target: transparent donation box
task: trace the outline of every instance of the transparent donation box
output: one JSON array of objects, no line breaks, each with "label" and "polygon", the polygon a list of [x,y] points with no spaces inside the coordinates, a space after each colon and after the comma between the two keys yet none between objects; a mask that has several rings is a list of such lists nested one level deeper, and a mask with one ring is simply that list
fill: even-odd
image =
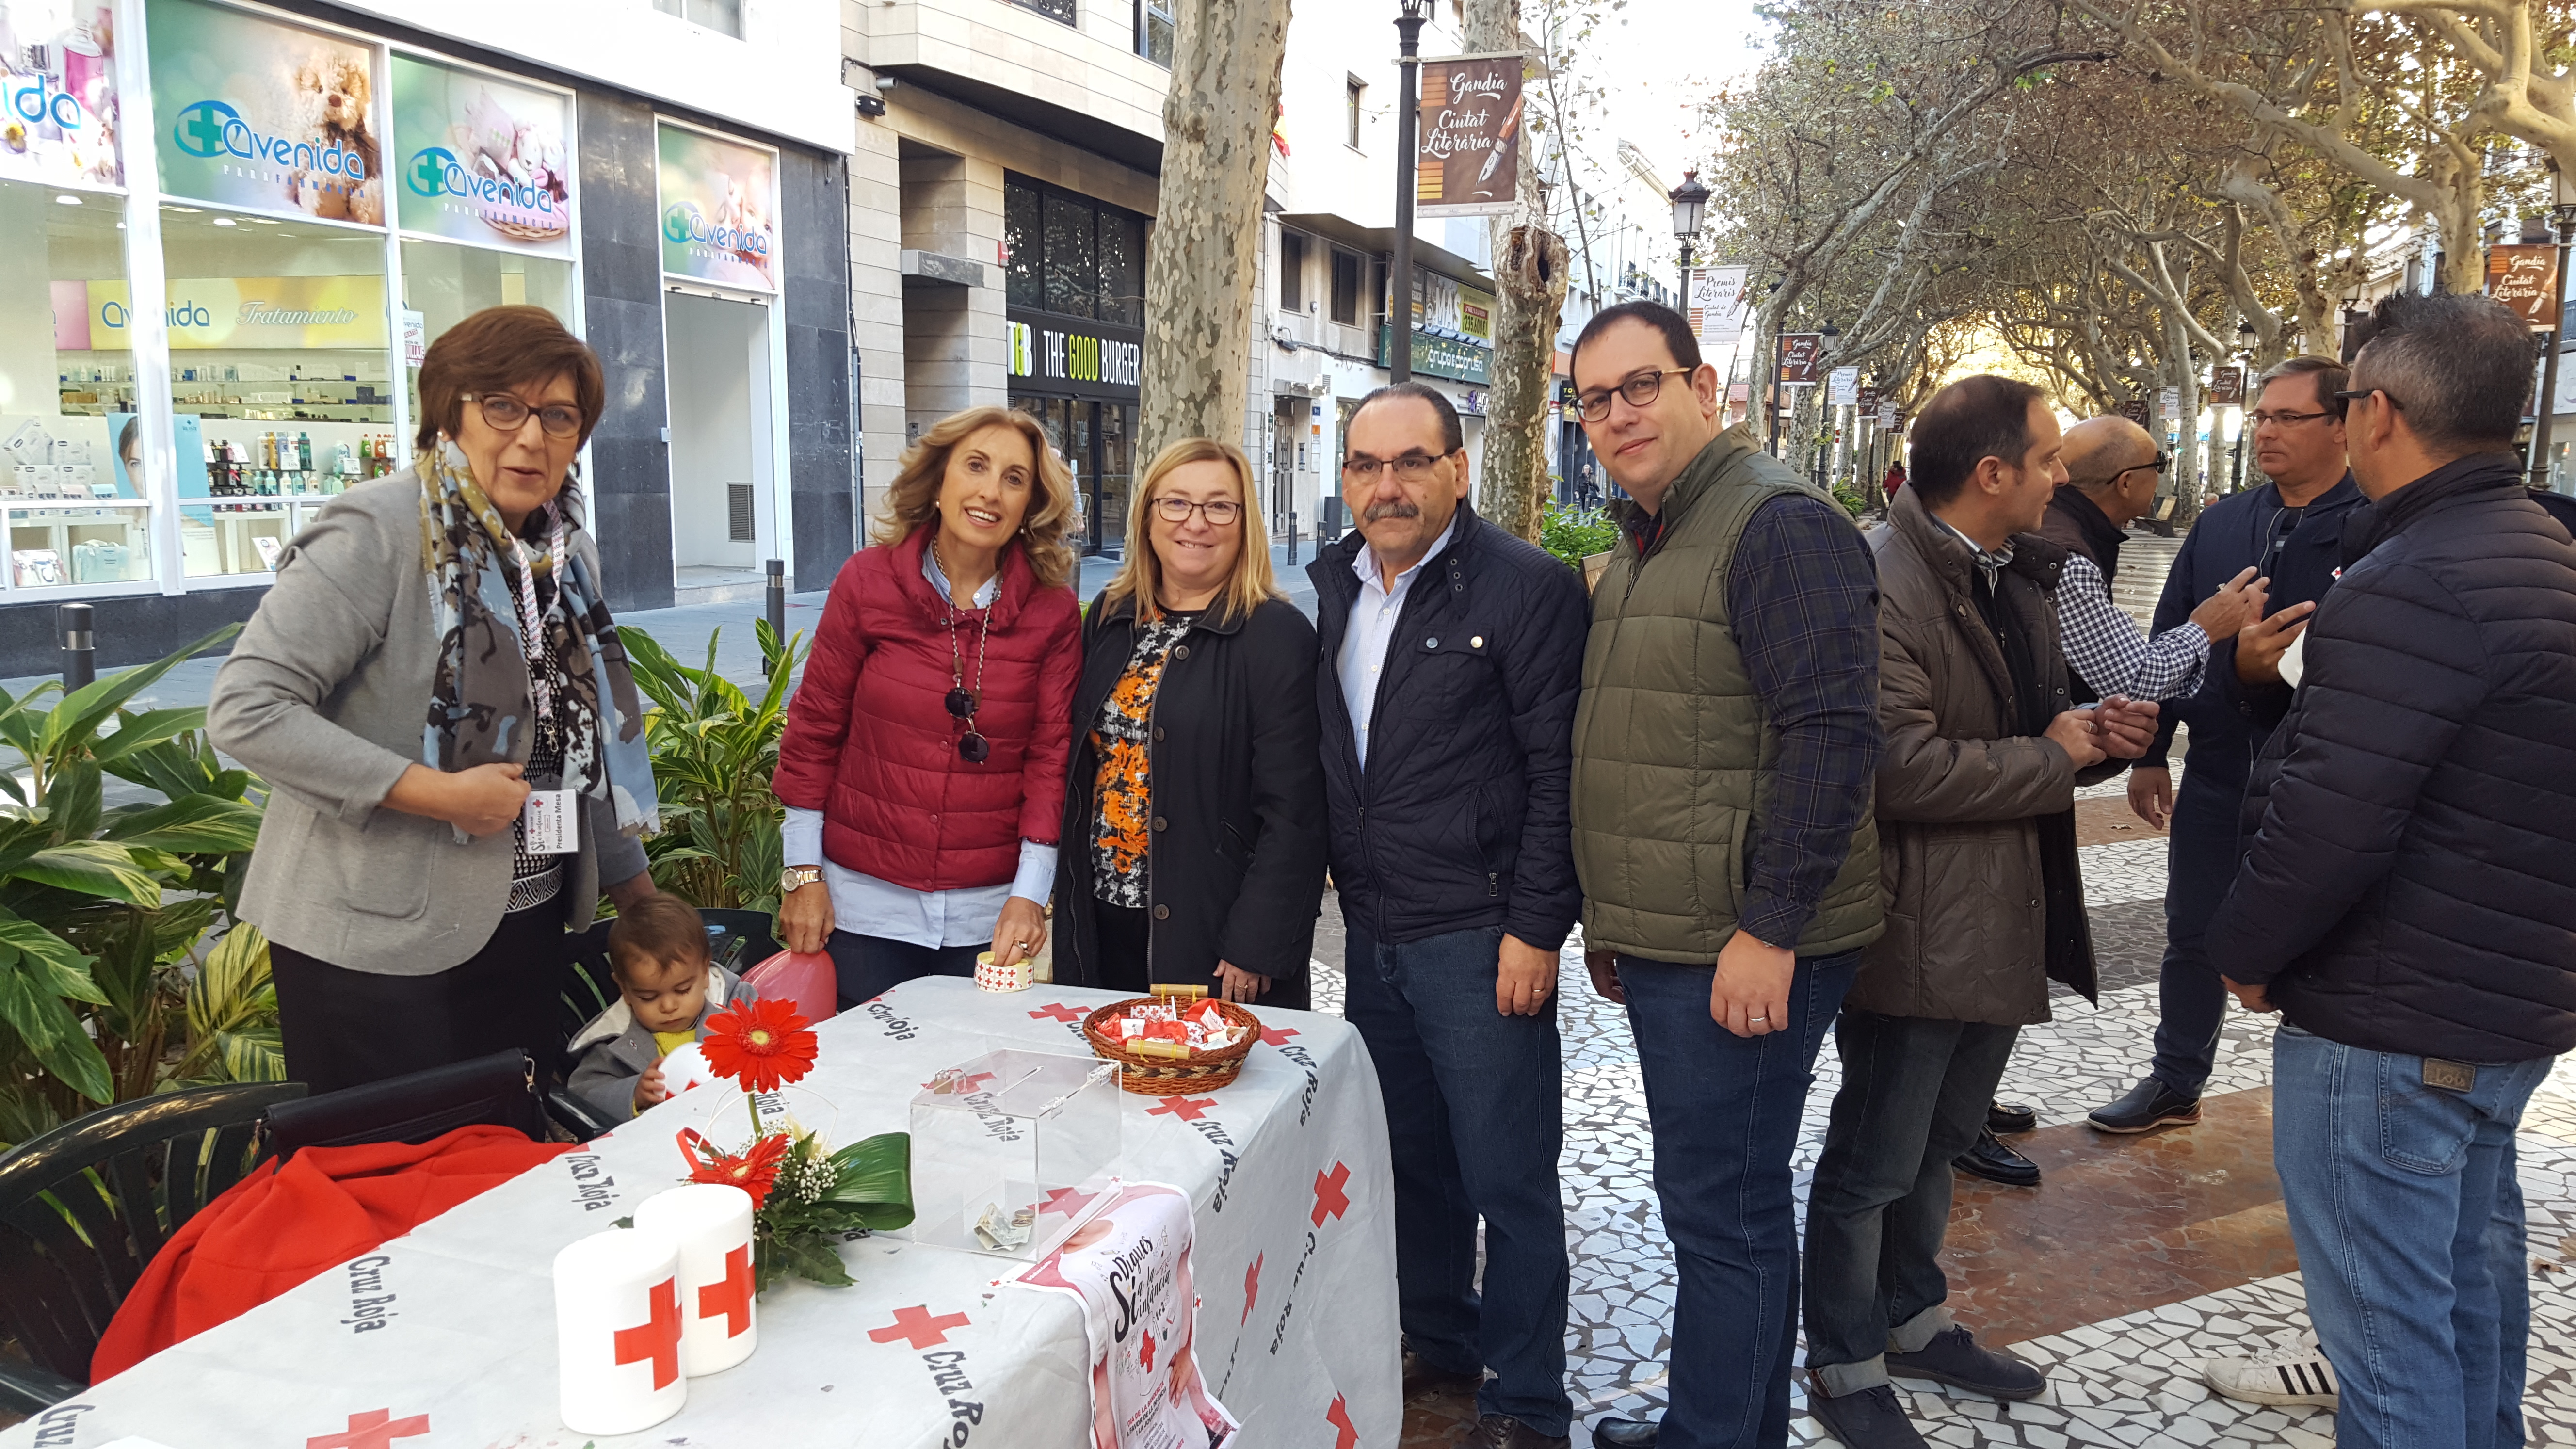
[{"label": "transparent donation box", "polygon": [[911,1100],[910,1122],[916,1242],[1031,1261],[1050,1253],[1103,1203],[1121,1152],[1120,1067],[1094,1057],[999,1049],[942,1072]]}]

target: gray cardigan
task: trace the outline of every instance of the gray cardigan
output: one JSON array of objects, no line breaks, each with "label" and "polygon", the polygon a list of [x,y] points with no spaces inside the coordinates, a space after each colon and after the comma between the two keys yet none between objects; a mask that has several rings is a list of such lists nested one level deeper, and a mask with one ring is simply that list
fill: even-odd
[{"label": "gray cardigan", "polygon": [[[321,961],[372,974],[427,975],[459,965],[483,949],[504,915],[512,870],[514,833],[507,829],[459,844],[451,824],[381,807],[395,780],[420,759],[436,657],[428,576],[421,557],[420,479],[407,469],[350,490],[325,506],[279,557],[274,583],[218,672],[208,711],[208,733],[217,748],[260,775],[272,789],[242,896],[241,914],[275,941]],[[588,926],[603,882],[623,882],[646,869],[641,843],[616,831],[610,807],[595,804],[583,813],[581,851],[571,859],[559,903],[571,931]],[[598,577],[595,543],[577,527],[567,542]]]}]

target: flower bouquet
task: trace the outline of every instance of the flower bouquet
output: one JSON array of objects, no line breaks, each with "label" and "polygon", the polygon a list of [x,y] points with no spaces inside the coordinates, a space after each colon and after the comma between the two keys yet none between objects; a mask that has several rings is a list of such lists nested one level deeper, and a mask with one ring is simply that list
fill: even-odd
[{"label": "flower bouquet", "polygon": [[750,1194],[755,1208],[755,1267],[757,1291],[765,1292],[781,1273],[789,1273],[829,1287],[852,1283],[836,1251],[838,1244],[871,1231],[901,1228],[913,1222],[908,1132],[888,1132],[837,1149],[777,1105],[781,1089],[809,1073],[819,1050],[807,1020],[784,1001],[757,1000],[737,1004],[709,1019],[702,1046],[710,1071],[741,1086],[752,1132],[738,1147],[729,1147],[690,1127],[676,1137],[691,1181],[735,1185]]}]

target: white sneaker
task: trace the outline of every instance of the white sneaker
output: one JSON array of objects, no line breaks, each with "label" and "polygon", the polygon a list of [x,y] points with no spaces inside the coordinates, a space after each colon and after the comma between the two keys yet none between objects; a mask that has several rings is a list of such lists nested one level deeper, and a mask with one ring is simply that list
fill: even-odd
[{"label": "white sneaker", "polygon": [[2338,1405],[2338,1389],[2333,1370],[2322,1353],[2315,1335],[2310,1332],[2297,1341],[2249,1359],[2215,1358],[2204,1361],[2201,1372],[2208,1385],[2220,1395],[2234,1400],[2267,1405],[2310,1405],[2333,1409]]}]

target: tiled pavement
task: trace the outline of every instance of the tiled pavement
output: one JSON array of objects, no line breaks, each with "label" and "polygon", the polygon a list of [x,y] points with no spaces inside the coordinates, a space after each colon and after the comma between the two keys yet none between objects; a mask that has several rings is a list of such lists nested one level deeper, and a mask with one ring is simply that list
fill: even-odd
[{"label": "tiled pavement", "polygon": [[[1922,1381],[1900,1381],[1930,1442],[1958,1447],[2322,1445],[2334,1440],[2330,1412],[2240,1405],[2211,1395],[2196,1374],[2204,1357],[2252,1354],[2305,1330],[2304,1302],[2269,1160],[2269,1019],[2230,1011],[2201,1125],[2133,1139],[2110,1139],[2081,1124],[2085,1111],[2126,1089],[2143,1070],[2156,1018],[2155,966],[2162,949],[2163,842],[2136,826],[2114,784],[2088,793],[2079,827],[2083,846],[2087,896],[2105,979],[2098,1008],[2058,988],[2055,1022],[2025,1030],[2001,1095],[2037,1106],[2042,1128],[2021,1142],[2048,1174],[2038,1190],[2003,1189],[1961,1177],[1948,1259],[1960,1317],[2046,1369],[2051,1390],[2035,1403],[2003,1404]],[[1674,1275],[1655,1200],[1641,1080],[1623,1012],[1591,993],[1575,941],[1567,946],[1562,1012],[1567,1132],[1561,1167],[1573,1271],[1568,1342],[1580,1447],[1597,1417],[1661,1415]],[[2533,1272],[2528,1433],[2533,1445],[2576,1445],[2576,1279],[2554,1260],[2576,1257],[2576,1215],[2576,1070],[2562,1066],[2532,1105],[2520,1143],[2533,1253],[2551,1269]],[[1820,1057],[1794,1163],[1801,1210],[1840,1069],[1830,1037]],[[1473,1421],[1464,1401],[1436,1396],[1409,1405],[1403,1449],[1456,1443]],[[1329,914],[1318,940],[1318,1009],[1339,1009],[1339,919]],[[1796,1396],[1791,1443],[1831,1444]]]}]

